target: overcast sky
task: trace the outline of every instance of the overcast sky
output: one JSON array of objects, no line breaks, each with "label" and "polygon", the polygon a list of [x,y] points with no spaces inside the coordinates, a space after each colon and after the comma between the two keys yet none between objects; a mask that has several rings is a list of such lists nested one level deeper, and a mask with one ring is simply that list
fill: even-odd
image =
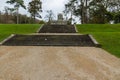
[{"label": "overcast sky", "polygon": [[[44,18],[46,10],[53,10],[53,11],[55,14],[56,16],[58,13],[62,13],[62,12],[64,9],[64,4],[69,0],[41,0],[42,2],[43,13],[42,14],[43,18]],[[7,0],[0,0],[0,11],[3,11],[5,6],[8,6],[13,7],[7,4],[6,3]],[[29,14],[27,11],[21,8],[20,9],[20,13],[25,14]],[[28,6],[28,3],[33,0],[24,0],[26,6]]]}]

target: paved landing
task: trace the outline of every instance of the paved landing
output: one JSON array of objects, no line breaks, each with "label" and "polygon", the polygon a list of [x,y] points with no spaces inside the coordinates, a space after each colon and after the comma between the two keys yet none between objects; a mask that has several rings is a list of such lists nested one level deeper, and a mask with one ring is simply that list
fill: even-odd
[{"label": "paved landing", "polygon": [[32,46],[26,47],[22,46],[16,47],[0,46],[0,80],[120,80],[120,59],[113,56],[109,53],[99,48],[91,47],[46,47],[44,46],[40,47]]}]

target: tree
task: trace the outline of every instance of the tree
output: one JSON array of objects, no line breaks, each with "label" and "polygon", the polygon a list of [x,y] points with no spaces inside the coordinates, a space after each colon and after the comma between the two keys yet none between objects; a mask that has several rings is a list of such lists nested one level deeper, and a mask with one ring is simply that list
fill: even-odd
[{"label": "tree", "polygon": [[106,22],[105,19],[105,15],[107,11],[106,9],[108,8],[105,6],[105,1],[103,4],[103,0],[94,0],[90,2],[89,12],[90,14],[90,19],[91,23],[98,23],[102,24]]},{"label": "tree", "polygon": [[[80,20],[82,24],[91,23],[107,23],[111,21],[112,20],[116,21],[114,22],[118,22],[120,21],[118,15],[119,17],[120,5],[120,0],[68,0],[70,1],[66,4],[65,5],[65,11],[63,12],[70,14],[72,13],[72,15],[79,17]],[[115,17],[116,16],[118,17]]]},{"label": "tree", "polygon": [[[72,20],[73,22],[73,17],[75,9],[75,6],[76,0],[71,0],[66,4],[65,5],[65,10],[63,11],[66,17],[66,21],[67,20],[69,20],[71,24]],[[70,18],[68,19],[67,16],[67,14],[70,14]]]},{"label": "tree", "polygon": [[[74,15],[80,18],[82,24],[83,24],[88,22],[87,18],[88,20],[87,16],[88,18],[88,12],[87,14],[88,10],[87,11],[88,7],[88,4],[90,0],[70,0],[66,5],[65,3],[65,8],[66,12],[70,12],[71,14],[71,16]],[[64,12],[65,12],[65,11],[64,10]],[[72,18],[72,17],[71,17],[71,18]]]},{"label": "tree", "polygon": [[14,3],[14,8],[16,9],[17,17],[17,25],[19,22],[19,8],[21,7],[25,9],[26,9],[25,4],[24,6],[24,1],[22,0],[8,0],[10,1],[5,2],[10,4],[13,5]]},{"label": "tree", "polygon": [[51,22],[54,18],[55,17],[53,11],[52,10],[48,10],[46,11],[47,13],[45,17],[48,22]]},{"label": "tree", "polygon": [[0,10],[0,23],[2,23],[2,12]]},{"label": "tree", "polygon": [[92,0],[90,3],[89,7],[90,11],[89,9],[90,15],[90,19],[92,23],[107,23],[114,20],[115,18],[114,17],[116,13],[117,15],[117,11],[118,12],[120,8],[117,6],[120,6],[120,1],[118,0]]},{"label": "tree", "polygon": [[66,18],[64,19],[68,20],[68,16],[66,15],[70,12],[69,11],[67,7],[67,3],[65,6],[65,11],[64,9],[63,13]]},{"label": "tree", "polygon": [[114,22],[116,23],[120,23],[120,11],[118,11],[114,16]]},{"label": "tree", "polygon": [[41,17],[39,13],[40,12],[42,12],[41,8],[42,10],[42,5],[41,7],[42,3],[40,0],[32,0],[30,3],[29,1],[28,10],[30,12],[31,16],[34,20],[34,24],[35,22],[35,17],[38,17],[38,15],[40,19]]},{"label": "tree", "polygon": [[87,24],[88,22],[88,14],[89,4],[91,0],[79,0],[81,1],[78,0],[80,4],[78,6],[78,10],[77,8],[76,12],[80,12],[81,14],[80,13],[81,19],[81,23],[83,24]]},{"label": "tree", "polygon": [[4,8],[5,13],[4,16],[4,23],[7,23],[9,21],[9,17],[8,8],[6,5]]}]

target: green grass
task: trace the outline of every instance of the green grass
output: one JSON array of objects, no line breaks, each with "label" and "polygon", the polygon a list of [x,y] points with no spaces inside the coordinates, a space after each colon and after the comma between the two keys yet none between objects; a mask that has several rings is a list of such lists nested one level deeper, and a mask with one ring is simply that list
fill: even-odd
[{"label": "green grass", "polygon": [[111,24],[113,25],[109,24],[84,24],[82,25],[77,25],[77,30],[78,28],[79,33],[88,34],[92,34],[97,41],[102,45],[102,48],[106,50],[112,54],[120,58],[120,24]]},{"label": "green grass", "polygon": [[4,40],[5,38],[12,34],[26,34],[33,33],[37,31],[38,28],[39,30],[40,24],[0,24],[0,41]]}]

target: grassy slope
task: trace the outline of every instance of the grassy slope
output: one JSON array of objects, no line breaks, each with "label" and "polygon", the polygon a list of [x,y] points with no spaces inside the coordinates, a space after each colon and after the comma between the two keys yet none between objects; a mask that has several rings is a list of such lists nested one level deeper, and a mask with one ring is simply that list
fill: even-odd
[{"label": "grassy slope", "polygon": [[33,32],[37,31],[37,29],[41,26],[38,24],[0,24],[0,41],[1,41],[7,37],[12,34],[22,34],[35,33]]},{"label": "grassy slope", "polygon": [[118,57],[120,57],[120,24],[112,24],[114,25],[106,24],[101,25],[99,24],[85,24],[87,25],[83,24],[85,25],[77,25],[78,31],[81,33],[88,34],[92,34],[101,45],[102,43],[102,48],[106,50],[112,54]]}]

